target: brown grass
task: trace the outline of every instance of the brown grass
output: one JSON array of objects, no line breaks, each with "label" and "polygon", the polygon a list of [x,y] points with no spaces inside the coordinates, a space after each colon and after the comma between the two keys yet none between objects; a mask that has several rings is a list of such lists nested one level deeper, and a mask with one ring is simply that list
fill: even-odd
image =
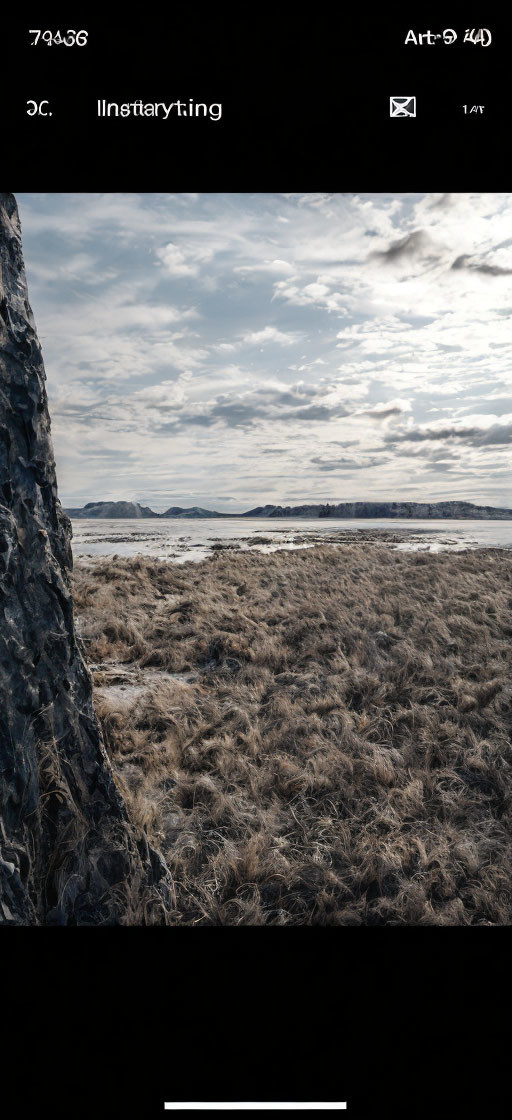
[{"label": "brown grass", "polygon": [[[168,920],[173,924],[506,924],[512,920],[511,767],[512,554],[492,549],[453,554],[403,553],[369,543],[265,555],[223,551],[198,564],[174,566],[152,560],[110,557],[75,567],[75,604],[90,663],[123,662],[153,671],[148,687],[122,701],[105,690],[97,694],[96,704],[115,771],[132,815],[162,851],[174,874],[175,906]],[[169,672],[196,671],[193,682],[169,679]],[[103,682],[101,664],[95,672],[98,686]],[[159,682],[154,670],[168,673]]]}]

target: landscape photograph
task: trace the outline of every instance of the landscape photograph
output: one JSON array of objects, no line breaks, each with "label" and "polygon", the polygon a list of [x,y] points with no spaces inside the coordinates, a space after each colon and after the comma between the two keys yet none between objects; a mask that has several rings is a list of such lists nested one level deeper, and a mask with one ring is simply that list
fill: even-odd
[{"label": "landscape photograph", "polygon": [[0,926],[503,926],[512,922],[511,770],[512,756],[512,341],[512,194],[317,194],[24,193],[0,195],[0,376],[1,380],[0,663],[4,716],[0,733]]}]

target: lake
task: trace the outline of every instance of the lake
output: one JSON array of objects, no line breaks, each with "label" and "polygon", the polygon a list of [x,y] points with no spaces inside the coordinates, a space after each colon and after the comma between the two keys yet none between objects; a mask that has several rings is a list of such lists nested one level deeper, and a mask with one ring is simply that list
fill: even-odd
[{"label": "lake", "polygon": [[373,519],[349,520],[323,519],[246,519],[107,520],[81,519],[73,521],[73,551],[74,555],[111,555],[130,556],[138,554],[179,563],[191,560],[196,561],[225,546],[268,552],[281,548],[313,547],[317,542],[336,543],[336,537],[344,540],[374,531],[376,539],[389,540],[390,533],[406,540],[389,542],[390,546],[404,550],[442,551],[484,547],[512,548],[512,520],[427,520]]}]

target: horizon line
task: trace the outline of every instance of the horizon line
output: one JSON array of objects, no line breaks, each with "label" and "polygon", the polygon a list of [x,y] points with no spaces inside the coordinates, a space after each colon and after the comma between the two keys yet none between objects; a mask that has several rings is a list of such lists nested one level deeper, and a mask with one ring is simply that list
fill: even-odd
[{"label": "horizon line", "polygon": [[[489,503],[466,498],[439,498],[435,499],[413,498],[381,498],[377,499],[367,498],[358,498],[342,499],[338,501],[311,499],[306,499],[289,502],[280,501],[272,502],[259,502],[249,508],[293,508],[295,504],[299,506],[333,506],[357,504],[391,505],[408,504],[434,505],[449,504],[464,504],[479,507],[509,510],[511,506],[492,505]],[[161,511],[155,510],[142,499],[107,499],[103,498],[87,501],[82,506],[74,505],[60,498],[60,503],[63,509],[69,508],[82,509],[89,505],[114,504],[130,504],[137,505],[142,508],[150,508],[154,513],[165,512],[170,508],[187,509],[210,509],[210,507],[201,506],[196,503],[188,506],[180,505],[173,503]],[[221,512],[225,516],[239,516],[243,511],[220,511],[212,508],[210,512]]]}]

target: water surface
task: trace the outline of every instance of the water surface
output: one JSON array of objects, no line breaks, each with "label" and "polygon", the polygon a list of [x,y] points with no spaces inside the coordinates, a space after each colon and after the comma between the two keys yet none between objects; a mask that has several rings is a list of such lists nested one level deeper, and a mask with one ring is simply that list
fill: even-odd
[{"label": "water surface", "polygon": [[454,551],[470,548],[489,547],[512,548],[512,520],[459,520],[365,519],[356,520],[318,519],[246,519],[163,520],[114,520],[82,519],[73,521],[73,551],[75,555],[109,555],[132,556],[137,554],[175,562],[198,561],[222,547],[235,547],[245,550],[269,552],[284,548],[311,547],[320,542],[336,543],[336,538],[357,537],[372,530],[385,544],[391,533],[406,540],[389,542],[389,547],[437,552],[448,549]]}]

